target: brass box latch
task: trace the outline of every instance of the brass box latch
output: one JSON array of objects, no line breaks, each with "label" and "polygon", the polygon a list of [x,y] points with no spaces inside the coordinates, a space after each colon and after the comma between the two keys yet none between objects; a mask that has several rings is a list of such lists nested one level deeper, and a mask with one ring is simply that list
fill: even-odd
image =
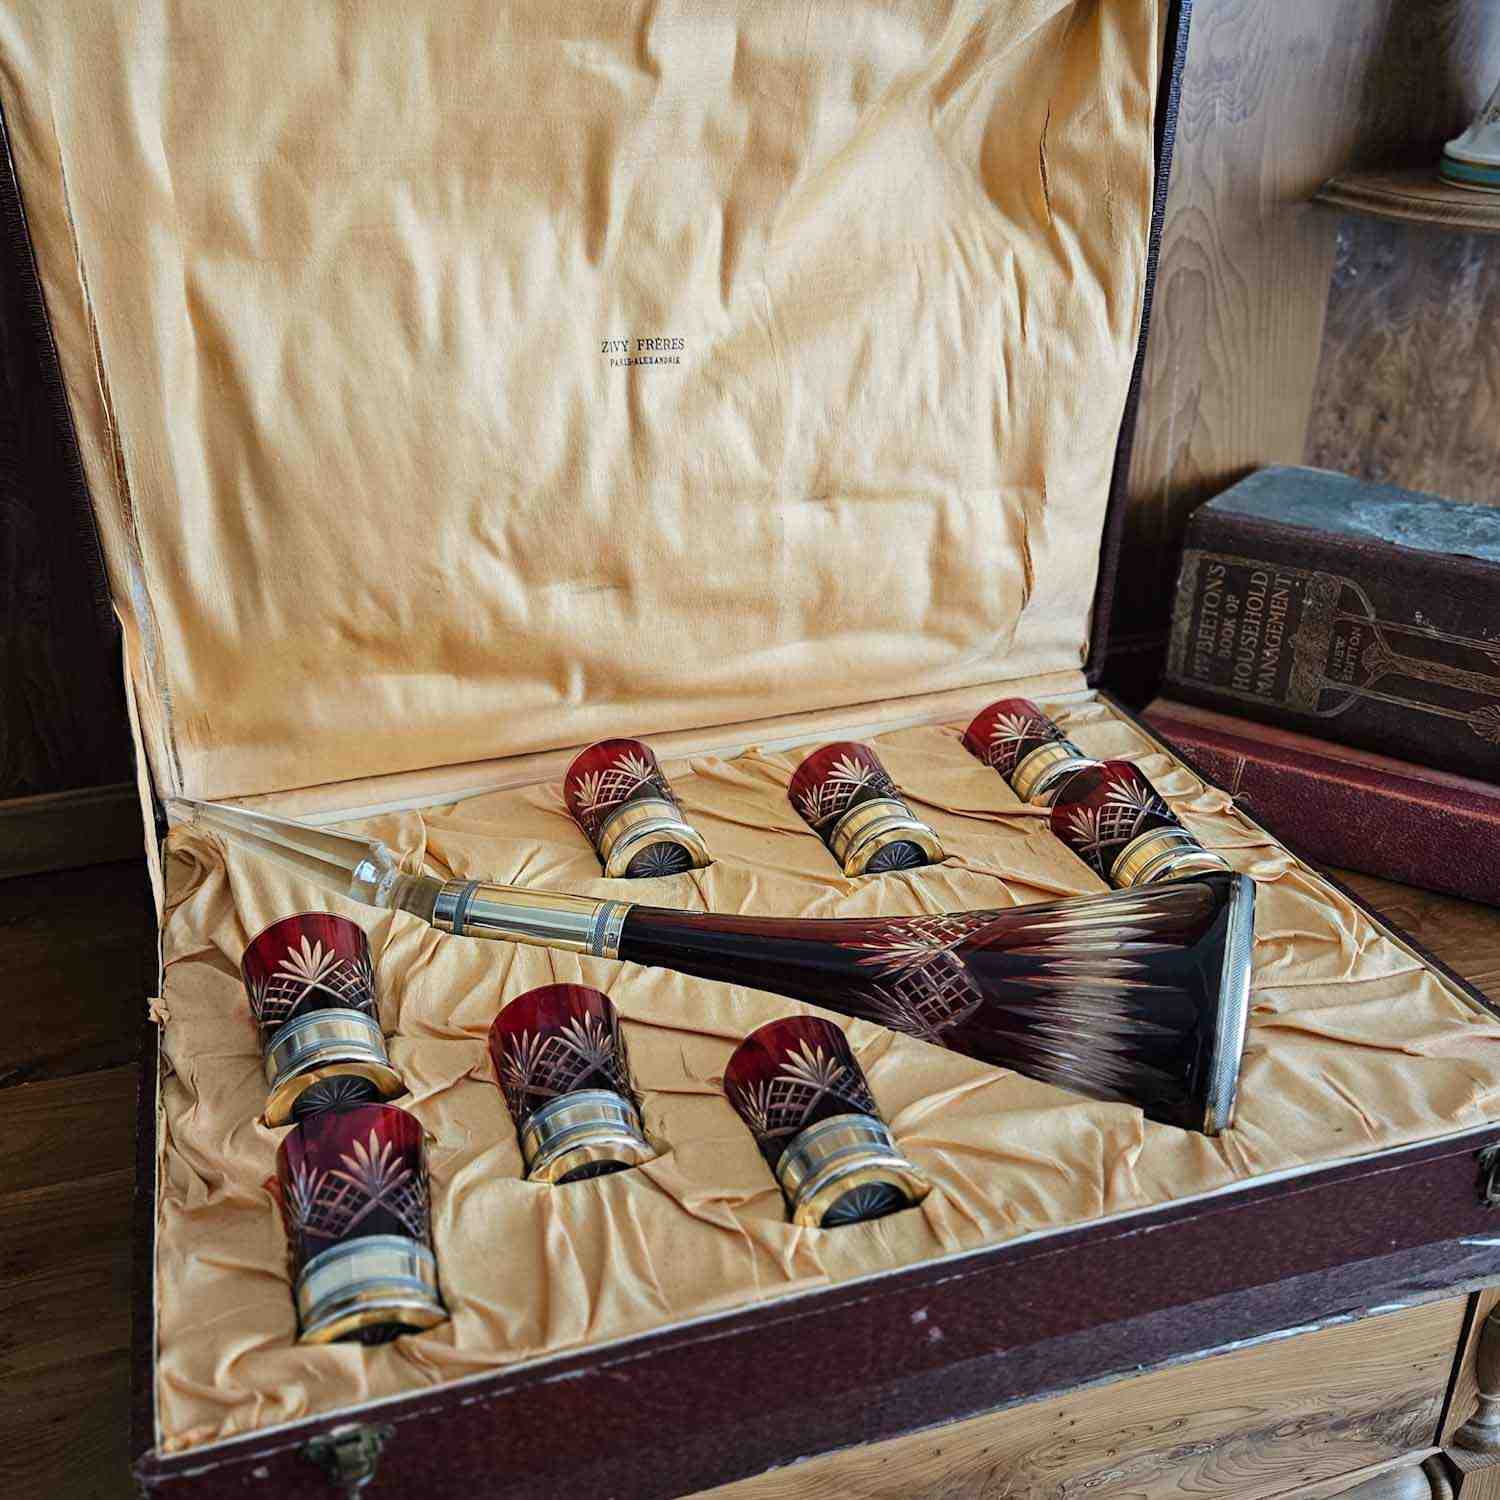
[{"label": "brass box latch", "polygon": [[384,1444],[395,1434],[393,1426],[355,1423],[338,1427],[311,1439],[303,1450],[305,1456],[323,1468],[333,1482],[349,1496],[355,1495],[371,1483],[375,1476]]}]

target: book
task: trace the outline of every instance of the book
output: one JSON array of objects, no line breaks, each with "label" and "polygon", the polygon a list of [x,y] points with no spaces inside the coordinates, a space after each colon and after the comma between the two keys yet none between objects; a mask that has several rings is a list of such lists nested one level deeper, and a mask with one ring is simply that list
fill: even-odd
[{"label": "book", "polygon": [[1144,710],[1145,722],[1206,778],[1230,793],[1245,813],[1315,863],[1349,869],[1493,905],[1500,905],[1500,787],[1159,697]]},{"label": "book", "polygon": [[1261,469],[1196,511],[1190,519],[1177,586],[1164,692],[1176,700],[1274,724],[1321,739],[1492,782],[1500,781],[1500,510],[1452,501],[1300,466]]}]

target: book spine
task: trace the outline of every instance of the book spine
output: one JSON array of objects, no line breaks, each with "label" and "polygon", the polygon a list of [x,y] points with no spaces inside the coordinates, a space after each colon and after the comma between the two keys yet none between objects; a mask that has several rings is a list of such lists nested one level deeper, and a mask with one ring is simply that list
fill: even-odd
[{"label": "book spine", "polygon": [[1165,689],[1172,698],[1488,781],[1500,781],[1500,566],[1471,559],[1422,554],[1361,537],[1220,514],[1208,507],[1191,522],[1177,589]]},{"label": "book spine", "polygon": [[1347,759],[1341,747],[1292,736],[1261,737],[1250,723],[1227,728],[1202,723],[1194,709],[1175,711],[1171,701],[1158,701],[1145,711],[1146,722],[1204,777],[1232,794],[1244,812],[1315,863],[1348,869],[1493,905],[1500,905],[1500,793],[1477,785],[1467,790],[1430,779],[1419,768]]}]

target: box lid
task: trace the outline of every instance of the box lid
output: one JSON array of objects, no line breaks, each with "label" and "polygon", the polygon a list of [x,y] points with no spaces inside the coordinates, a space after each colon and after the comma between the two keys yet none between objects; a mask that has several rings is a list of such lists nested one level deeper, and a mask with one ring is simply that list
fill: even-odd
[{"label": "box lid", "polygon": [[648,734],[1038,677],[1081,686],[1110,480],[1140,326],[1151,226],[1158,0],[579,8],[547,3],[161,10],[116,0],[18,0],[0,24],[0,82],[29,225],[158,791],[208,797],[243,795],[548,749],[616,732]]}]

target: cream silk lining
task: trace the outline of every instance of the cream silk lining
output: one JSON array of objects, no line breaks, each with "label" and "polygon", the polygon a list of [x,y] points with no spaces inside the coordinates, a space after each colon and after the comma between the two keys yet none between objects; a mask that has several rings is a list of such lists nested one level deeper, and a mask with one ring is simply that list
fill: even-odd
[{"label": "cream silk lining", "polygon": [[[334,902],[276,870],[177,829],[169,839],[157,1287],[159,1424],[169,1451],[874,1272],[1212,1190],[1260,1174],[1366,1152],[1481,1123],[1500,1110],[1500,1028],[1198,779],[1100,702],[1058,713],[1087,752],[1136,758],[1199,836],[1259,882],[1254,1002],[1236,1128],[1217,1140],[1145,1123],[1133,1108],[1091,1102],[858,1022],[844,1022],[895,1136],[936,1185],[922,1207],[872,1224],[822,1232],[791,1229],[769,1172],[718,1087],[732,1045],[758,1023],[801,1008],[780,997],[544,951],[441,937],[414,920]],[[257,1123],[266,1088],[236,963],[248,937],[275,917],[331,905],[359,921],[370,935],[391,1050],[430,1138],[436,1249],[452,1322],[380,1349],[297,1347],[282,1228],[267,1187],[280,1134]],[[888,768],[950,852],[941,869],[846,882],[784,797],[796,752],[697,758],[667,770],[717,859],[710,869],[662,881],[606,882],[552,783],[482,796],[442,810],[394,815],[365,824],[436,871],[725,911],[829,916],[1002,906],[1100,890],[1092,874],[1049,836],[1044,814],[1019,804],[999,777],[966,755],[954,726],[897,730],[875,741]],[[558,1190],[524,1183],[514,1131],[494,1082],[483,1039],[501,1000],[552,978],[579,979],[609,991],[621,1011],[649,1129],[667,1148],[649,1167]]]},{"label": "cream silk lining", "polygon": [[642,0],[607,6],[550,0],[172,5],[163,0],[9,0],[0,10],[0,88],[157,792],[212,797],[253,795],[554,749],[616,733],[657,735],[1081,669],[1110,479],[1139,326],[1151,200],[1159,0]]}]

